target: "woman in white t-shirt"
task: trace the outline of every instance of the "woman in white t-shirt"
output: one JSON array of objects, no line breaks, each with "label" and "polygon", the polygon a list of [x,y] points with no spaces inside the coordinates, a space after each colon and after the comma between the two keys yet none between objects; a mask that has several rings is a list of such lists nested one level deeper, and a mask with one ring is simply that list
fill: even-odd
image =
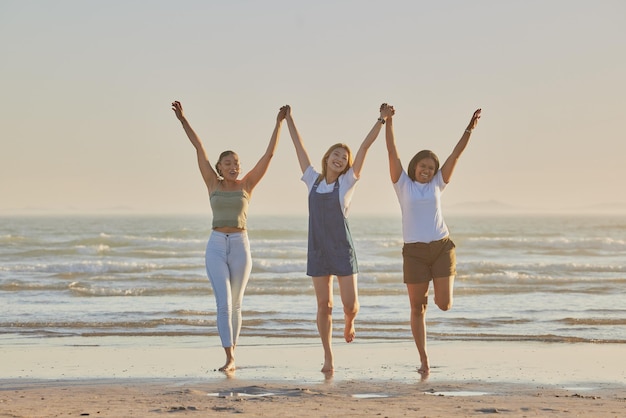
[{"label": "woman in white t-shirt", "polygon": [[440,200],[441,194],[449,182],[457,162],[468,143],[472,132],[481,116],[481,108],[475,111],[461,138],[440,169],[438,157],[431,150],[421,150],[410,161],[407,172],[403,170],[396,147],[393,128],[393,116],[396,110],[391,106],[383,106],[382,115],[387,114],[386,139],[391,179],[401,207],[403,239],[403,277],[407,287],[411,308],[411,329],[420,357],[421,365],[418,371],[426,378],[430,369],[426,346],[426,336],[425,315],[427,307],[430,281],[433,281],[435,304],[443,311],[449,310],[453,302],[453,287],[456,269],[455,245],[449,237],[449,232],[443,217]]},{"label": "woman in white t-shirt", "polygon": [[287,107],[286,121],[295,147],[298,160],[303,174],[302,179],[308,187],[309,217],[307,263],[307,275],[312,277],[317,300],[317,326],[324,349],[324,363],[321,371],[331,375],[335,369],[331,342],[332,338],[333,276],[337,276],[343,306],[345,326],[344,331],[345,342],[351,343],[355,337],[354,321],[359,309],[357,282],[358,266],[347,218],[351,198],[360,174],[368,150],[377,137],[385,120],[380,116],[361,145],[353,161],[350,149],[347,145],[341,143],[331,146],[322,159],[321,173],[317,172],[312,165],[302,140],[295,126],[290,107]]}]

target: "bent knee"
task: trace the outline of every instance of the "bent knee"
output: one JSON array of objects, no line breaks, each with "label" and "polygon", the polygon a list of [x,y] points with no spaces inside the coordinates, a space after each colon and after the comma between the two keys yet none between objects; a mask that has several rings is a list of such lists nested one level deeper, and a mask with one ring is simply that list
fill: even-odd
[{"label": "bent knee", "polygon": [[344,305],[343,309],[345,314],[350,315],[355,315],[359,312],[360,306],[358,302],[352,304]]},{"label": "bent knee", "polygon": [[453,305],[453,301],[451,300],[447,300],[445,301],[435,301],[440,310],[445,311],[447,311],[451,309]]}]

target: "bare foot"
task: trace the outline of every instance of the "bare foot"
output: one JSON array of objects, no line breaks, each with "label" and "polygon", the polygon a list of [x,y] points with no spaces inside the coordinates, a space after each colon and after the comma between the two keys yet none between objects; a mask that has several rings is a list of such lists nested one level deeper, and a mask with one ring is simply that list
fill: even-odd
[{"label": "bare foot", "polygon": [[228,373],[230,372],[234,372],[235,368],[235,358],[234,353],[235,347],[233,346],[231,347],[224,347],[224,349],[226,356],[226,363],[222,367],[218,369],[219,371]]},{"label": "bare foot", "polygon": [[226,373],[235,371],[235,362],[234,358],[232,359],[228,359],[225,365],[218,369],[218,370],[222,372],[226,372]]},{"label": "bare foot", "polygon": [[332,363],[330,364],[326,364],[326,362],[321,370],[322,374],[323,373],[332,375],[334,372],[334,367]]},{"label": "bare foot", "polygon": [[346,320],[344,332],[344,337],[346,342],[349,343],[353,341],[354,341],[356,333],[355,332],[354,323],[354,319],[353,317],[350,321],[347,317]]},{"label": "bare foot", "polygon": [[424,376],[428,376],[430,371],[429,365],[428,362],[423,362],[419,369],[418,368],[418,373],[422,374]]},{"label": "bare foot", "polygon": [[330,353],[325,353],[325,357],[324,364],[321,370],[321,372],[326,373],[331,373],[331,375],[334,371],[334,361],[333,357],[332,352]]}]

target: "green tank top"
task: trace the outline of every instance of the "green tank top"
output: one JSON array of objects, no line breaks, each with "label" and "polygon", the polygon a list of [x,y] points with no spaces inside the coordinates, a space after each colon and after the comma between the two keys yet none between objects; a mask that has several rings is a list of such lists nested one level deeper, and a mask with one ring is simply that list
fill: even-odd
[{"label": "green tank top", "polygon": [[247,214],[249,202],[249,195],[245,190],[238,191],[215,191],[210,194],[210,203],[213,213],[212,228],[223,227],[233,227],[246,229]]}]

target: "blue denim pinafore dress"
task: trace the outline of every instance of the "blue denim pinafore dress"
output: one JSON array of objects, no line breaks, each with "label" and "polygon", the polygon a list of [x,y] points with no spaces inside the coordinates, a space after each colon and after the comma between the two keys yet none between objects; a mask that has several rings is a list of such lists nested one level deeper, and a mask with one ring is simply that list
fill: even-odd
[{"label": "blue denim pinafore dress", "polygon": [[314,277],[331,275],[346,276],[358,273],[358,267],[348,222],[342,211],[339,196],[339,181],[334,182],[333,192],[327,193],[317,193],[317,188],[321,179],[317,179],[309,194],[309,218],[308,241],[307,275]]}]

